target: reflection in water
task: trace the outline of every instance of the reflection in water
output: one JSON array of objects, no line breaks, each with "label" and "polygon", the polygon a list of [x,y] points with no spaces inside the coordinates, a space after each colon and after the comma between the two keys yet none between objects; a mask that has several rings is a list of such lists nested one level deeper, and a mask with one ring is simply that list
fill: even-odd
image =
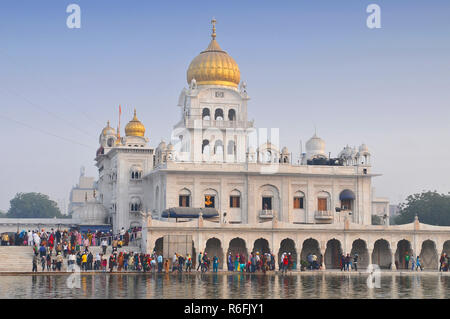
[{"label": "reflection in water", "polygon": [[273,298],[279,299],[298,298],[405,298],[445,298],[450,292],[450,276],[442,274],[381,274],[380,288],[369,289],[366,283],[368,275],[364,273],[355,274],[316,273],[287,275],[266,275],[241,273],[233,274],[112,274],[103,273],[94,275],[81,274],[81,284],[79,288],[68,288],[66,282],[69,274],[53,275],[46,275],[0,276],[0,298],[27,298],[31,299],[40,298],[145,298],[182,298],[191,299],[204,298],[219,299],[226,298],[230,299],[239,298],[243,299],[254,298],[260,299]]}]

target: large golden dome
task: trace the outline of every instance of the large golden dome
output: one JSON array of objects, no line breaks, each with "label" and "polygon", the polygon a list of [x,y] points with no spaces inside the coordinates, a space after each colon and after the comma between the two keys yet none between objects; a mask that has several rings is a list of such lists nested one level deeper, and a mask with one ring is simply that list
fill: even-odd
[{"label": "large golden dome", "polygon": [[138,120],[136,114],[136,110],[134,110],[134,116],[132,120],[126,125],[125,130],[126,136],[137,136],[144,137],[145,132],[145,128],[143,124]]},{"label": "large golden dome", "polygon": [[195,79],[198,85],[222,85],[236,87],[239,85],[240,79],[240,71],[238,66],[234,59],[221,49],[218,43],[215,39],[216,35],[215,30],[215,24],[216,20],[212,19],[213,28],[212,39],[207,49],[194,58],[190,64],[187,73],[187,80],[190,84],[192,79]]}]

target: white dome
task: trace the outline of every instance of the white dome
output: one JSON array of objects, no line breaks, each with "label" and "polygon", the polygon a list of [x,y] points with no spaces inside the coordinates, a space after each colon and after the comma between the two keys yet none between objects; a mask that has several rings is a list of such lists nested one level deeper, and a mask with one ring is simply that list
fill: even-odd
[{"label": "white dome", "polygon": [[307,141],[306,144],[306,148],[307,158],[310,159],[318,155],[321,155],[326,157],[325,150],[325,141],[319,137],[315,134],[314,135],[314,136]]},{"label": "white dome", "polygon": [[163,140],[159,143],[158,148],[161,150],[165,150],[166,148],[166,144],[164,140]]},{"label": "white dome", "polygon": [[339,154],[338,157],[341,158],[348,158],[353,156],[353,152],[354,153],[352,148],[347,145]]},{"label": "white dome", "polygon": [[368,153],[369,151],[368,147],[364,144],[364,143],[360,145],[359,148],[359,152],[362,153]]},{"label": "white dome", "polygon": [[287,147],[283,147],[282,150],[282,154],[285,155],[289,154],[288,148]]}]

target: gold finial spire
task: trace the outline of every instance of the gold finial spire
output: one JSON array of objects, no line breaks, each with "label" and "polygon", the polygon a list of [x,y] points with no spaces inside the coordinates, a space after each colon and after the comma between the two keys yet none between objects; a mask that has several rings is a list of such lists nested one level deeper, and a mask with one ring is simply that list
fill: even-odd
[{"label": "gold finial spire", "polygon": [[134,109],[134,116],[133,120],[137,120],[136,111],[135,107]]},{"label": "gold finial spire", "polygon": [[216,29],[215,27],[216,21],[217,20],[213,17],[211,21],[211,23],[213,26],[212,31],[212,35],[211,35],[213,40],[215,40],[216,36]]}]

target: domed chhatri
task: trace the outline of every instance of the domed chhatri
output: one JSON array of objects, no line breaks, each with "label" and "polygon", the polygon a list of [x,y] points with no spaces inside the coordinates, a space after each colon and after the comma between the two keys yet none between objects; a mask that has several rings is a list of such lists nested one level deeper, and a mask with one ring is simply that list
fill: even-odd
[{"label": "domed chhatri", "polygon": [[144,137],[145,132],[145,128],[143,124],[138,120],[136,114],[136,110],[134,110],[134,116],[132,120],[126,125],[125,130],[126,136],[135,136]]},{"label": "domed chhatri", "polygon": [[110,122],[108,120],[107,125],[102,131],[102,135],[104,136],[111,135],[115,135],[115,129],[110,126]]},{"label": "domed chhatri", "polygon": [[220,85],[229,86],[237,88],[240,82],[240,71],[238,66],[234,59],[225,52],[221,48],[216,40],[215,25],[216,21],[214,18],[211,22],[213,25],[212,39],[207,49],[194,58],[189,66],[187,73],[187,79],[188,85],[194,78],[198,85]]}]

